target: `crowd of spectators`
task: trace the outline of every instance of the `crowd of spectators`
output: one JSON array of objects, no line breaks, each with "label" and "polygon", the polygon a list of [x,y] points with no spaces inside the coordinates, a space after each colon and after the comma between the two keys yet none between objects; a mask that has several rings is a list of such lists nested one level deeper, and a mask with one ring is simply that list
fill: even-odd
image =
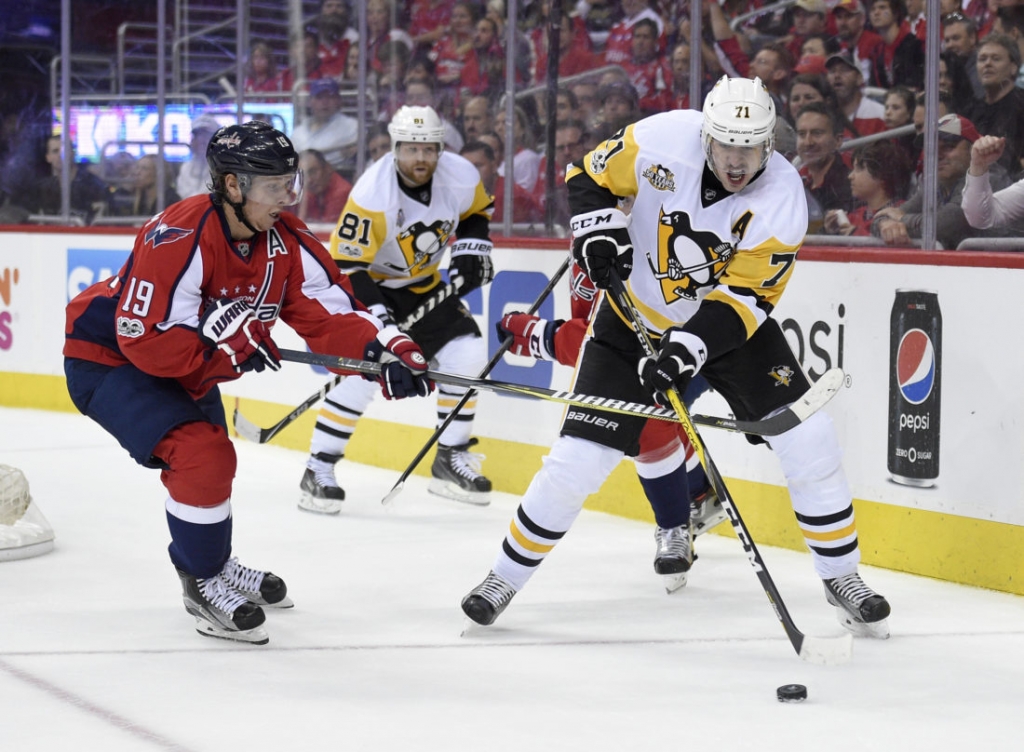
[{"label": "crowd of spectators", "polygon": [[[766,84],[780,114],[775,147],[801,171],[811,211],[810,233],[872,235],[889,244],[911,244],[920,234],[919,213],[923,131],[924,40],[928,22],[941,23],[942,52],[938,70],[942,120],[938,161],[940,211],[955,217],[939,223],[939,242],[949,249],[968,236],[1017,234],[1011,224],[972,229],[960,205],[971,146],[983,135],[1001,139],[998,157],[986,161],[986,175],[994,191],[1021,178],[1024,165],[1024,72],[1024,0],[942,0],[942,18],[925,19],[923,0],[799,0],[786,7],[749,15],[751,9],[770,5],[766,0],[702,1],[701,92],[690,93],[690,3],[652,0],[564,0],[559,31],[557,105],[548,116],[550,1],[521,0],[513,34],[516,96],[512,134],[505,133],[507,15],[502,0],[367,0],[366,82],[357,80],[361,48],[352,7],[346,0],[323,0],[302,41],[302,65],[288,68],[287,52],[257,40],[250,45],[243,87],[249,97],[303,89],[306,106],[292,135],[317,188],[301,209],[310,220],[327,221],[339,197],[356,178],[356,163],[371,161],[389,149],[385,124],[401,104],[430,104],[446,122],[448,148],[473,160],[503,209],[506,139],[512,138],[515,223],[543,223],[549,204],[554,222],[565,223],[564,166],[621,128],[652,113],[698,104],[720,75],[758,77]],[[78,170],[72,182],[79,187],[72,205],[86,217],[115,212],[112,197],[128,188],[85,185]],[[342,112],[341,92],[359,89],[369,95],[368,153],[357,159],[358,125],[353,112]],[[48,189],[8,195],[30,213],[53,211],[53,172],[48,173]],[[550,124],[554,133],[554,182],[550,182],[545,156]],[[844,142],[871,136],[877,139],[856,149],[844,148]],[[178,175],[178,194],[187,171],[187,162]]]}]

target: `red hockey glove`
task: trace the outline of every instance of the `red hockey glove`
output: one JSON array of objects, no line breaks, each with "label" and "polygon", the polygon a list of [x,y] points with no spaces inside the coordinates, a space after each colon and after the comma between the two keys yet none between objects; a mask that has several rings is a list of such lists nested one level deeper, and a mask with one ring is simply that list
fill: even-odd
[{"label": "red hockey glove", "polygon": [[511,337],[512,341],[509,350],[512,354],[532,357],[540,360],[557,361],[554,352],[554,337],[557,330],[565,322],[561,320],[551,321],[526,313],[514,312],[504,316],[496,326],[499,341],[505,341]]},{"label": "red hockey glove", "polygon": [[209,346],[218,348],[227,354],[235,371],[240,374],[252,370],[261,372],[268,367],[276,372],[280,367],[280,354],[270,335],[269,327],[256,317],[256,312],[243,300],[231,300],[226,298],[215,301],[209,306],[200,319],[198,333],[201,340]]},{"label": "red hockey glove", "polygon": [[387,326],[378,333],[377,337],[366,346],[364,359],[382,364],[380,376],[363,376],[371,380],[376,380],[381,386],[386,399],[401,399],[414,396],[428,396],[435,386],[426,375],[428,364],[423,352],[413,340],[393,326]]}]

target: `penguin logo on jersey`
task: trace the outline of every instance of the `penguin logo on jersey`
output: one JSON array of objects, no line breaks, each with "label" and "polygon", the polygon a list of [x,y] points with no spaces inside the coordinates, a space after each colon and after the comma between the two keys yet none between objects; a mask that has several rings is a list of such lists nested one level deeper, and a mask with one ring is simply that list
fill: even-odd
[{"label": "penguin logo on jersey", "polygon": [[603,145],[592,153],[590,159],[590,170],[592,174],[602,174],[607,168],[607,163],[609,159],[620,152],[624,149],[624,144],[621,138],[623,134],[623,130],[619,130],[612,138],[605,142],[607,146]]},{"label": "penguin logo on jersey", "polygon": [[415,276],[423,272],[424,268],[430,265],[433,259],[444,248],[454,229],[453,221],[438,220],[427,226],[420,222],[415,222],[397,236],[396,241],[403,255],[406,265],[405,271],[411,276]]},{"label": "penguin logo on jersey", "polygon": [[671,303],[681,298],[695,301],[699,288],[713,284],[721,276],[734,253],[734,246],[713,233],[694,229],[689,214],[683,211],[674,211],[667,214],[660,210],[657,252],[657,264],[648,252],[647,257],[651,271],[660,282],[666,303]]},{"label": "penguin logo on jersey", "polygon": [[675,177],[672,171],[660,164],[649,165],[642,173],[642,177],[646,179],[656,191],[669,191],[674,192],[676,188],[674,179]]},{"label": "penguin logo on jersey", "polygon": [[769,372],[769,376],[774,379],[776,382],[775,386],[784,386],[789,387],[794,373],[793,369],[784,365],[775,367]]}]

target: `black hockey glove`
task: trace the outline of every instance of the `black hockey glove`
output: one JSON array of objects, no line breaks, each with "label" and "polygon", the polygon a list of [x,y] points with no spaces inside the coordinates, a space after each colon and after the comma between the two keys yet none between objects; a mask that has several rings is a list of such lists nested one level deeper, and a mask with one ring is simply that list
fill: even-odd
[{"label": "black hockey glove", "polygon": [[670,404],[666,393],[673,388],[681,398],[690,381],[706,360],[707,349],[699,337],[684,332],[678,328],[669,328],[663,335],[659,352],[656,356],[647,356],[640,361],[638,368],[641,383],[652,392],[657,403],[666,406]]},{"label": "black hockey glove", "polygon": [[382,329],[374,340],[367,344],[364,356],[366,360],[381,363],[381,371],[379,376],[363,375],[367,380],[376,381],[381,385],[385,399],[401,399],[414,396],[428,396],[435,386],[426,374],[428,364],[422,351],[414,341],[392,325]]},{"label": "black hockey glove", "polygon": [[610,287],[610,273],[613,268],[624,281],[631,274],[633,247],[627,228],[629,219],[623,212],[615,208],[609,208],[576,215],[570,220],[573,234],[573,256],[598,288],[605,289]]},{"label": "black hockey glove", "polygon": [[280,354],[270,335],[270,327],[256,317],[256,312],[246,301],[223,298],[210,304],[199,321],[198,333],[201,340],[209,346],[218,348],[229,357],[233,368],[239,374],[253,370],[260,372],[267,368],[275,371],[280,369]]},{"label": "black hockey glove", "polygon": [[464,240],[458,240],[451,246],[449,276],[452,281],[457,277],[461,277],[463,281],[459,290],[459,295],[464,295],[491,282],[494,276],[494,270],[490,253],[494,245],[488,240],[469,238]]}]

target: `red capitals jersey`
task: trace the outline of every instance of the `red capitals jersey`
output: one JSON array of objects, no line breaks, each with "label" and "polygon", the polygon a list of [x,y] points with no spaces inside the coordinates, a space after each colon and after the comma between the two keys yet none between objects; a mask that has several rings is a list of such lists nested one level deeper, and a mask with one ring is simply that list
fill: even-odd
[{"label": "red capitals jersey", "polygon": [[247,241],[233,241],[223,211],[205,194],[177,202],[142,226],[128,259],[115,277],[94,284],[75,297],[67,307],[65,356],[113,366],[131,363],[150,375],[175,379],[197,399],[218,383],[238,378],[225,352],[204,343],[197,334],[200,317],[212,301],[223,298],[245,299],[270,328],[280,317],[316,351],[351,358],[363,358],[365,345],[374,338],[382,325],[354,298],[349,284],[320,242],[297,217],[285,212],[273,227]]}]

